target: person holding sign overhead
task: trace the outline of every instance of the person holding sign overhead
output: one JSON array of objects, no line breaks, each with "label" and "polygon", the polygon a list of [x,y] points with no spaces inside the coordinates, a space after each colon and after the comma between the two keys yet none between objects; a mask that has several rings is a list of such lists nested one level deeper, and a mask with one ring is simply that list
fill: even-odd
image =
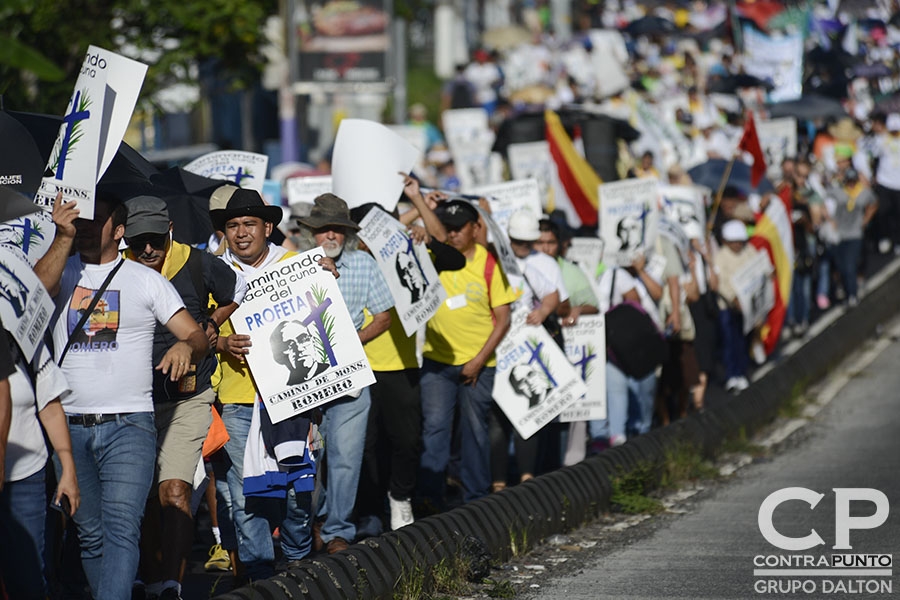
[{"label": "person holding sign overhead", "polygon": [[[313,238],[312,247],[321,246],[327,256],[333,259],[339,275],[338,285],[357,330],[360,340],[364,345],[389,329],[392,320],[389,312],[394,303],[387,285],[374,259],[368,253],[357,250],[355,233],[360,228],[350,217],[346,202],[333,194],[328,193],[317,197],[309,216],[297,219],[304,229],[300,233]],[[324,409],[325,416],[322,425],[326,446],[328,488],[325,503],[326,520],[321,529],[321,539],[330,554],[346,549],[356,536],[356,527],[350,519],[354,507],[361,470],[368,416],[371,400],[369,388],[364,388],[358,396],[346,396],[330,403]],[[365,311],[372,315],[372,321],[365,324]]]},{"label": "person holding sign overhead", "polygon": [[440,279],[449,297],[427,325],[421,381],[423,417],[423,451],[420,463],[419,487],[421,493],[439,505],[443,503],[445,471],[449,462],[454,409],[459,401],[461,414],[460,425],[462,437],[461,472],[464,500],[472,501],[489,493],[491,484],[489,421],[496,361],[494,351],[510,327],[510,305],[516,298],[501,267],[484,246],[475,243],[480,228],[478,211],[464,200],[452,200],[440,205],[435,212],[447,230],[449,244],[466,256],[466,266],[462,270],[441,273]]},{"label": "person holding sign overhead", "polygon": [[[76,202],[63,204],[59,195],[52,210],[57,235],[44,257],[35,266],[35,272],[57,303],[56,319],[51,325],[56,357],[72,391],[62,399],[72,441],[73,453],[83,502],[73,517],[78,529],[83,567],[95,600],[119,600],[130,596],[139,558],[140,524],[154,475],[157,433],[153,415],[153,342],[156,323],[163,323],[176,340],[154,367],[173,382],[178,381],[209,352],[209,340],[187,311],[174,286],[158,273],[134,261],[122,259],[117,251],[125,230],[128,209],[113,198],[99,192],[92,221],[80,219]],[[104,340],[92,339],[102,331]],[[77,252],[70,257],[73,245]]]}]

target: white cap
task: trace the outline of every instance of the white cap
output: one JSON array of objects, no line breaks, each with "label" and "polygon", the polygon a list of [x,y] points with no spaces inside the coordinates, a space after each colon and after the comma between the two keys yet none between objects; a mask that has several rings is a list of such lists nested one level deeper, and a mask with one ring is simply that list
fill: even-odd
[{"label": "white cap", "polygon": [[887,116],[886,122],[886,126],[887,130],[891,132],[895,132],[900,131],[900,114],[896,113],[892,113]]},{"label": "white cap", "polygon": [[748,238],[746,227],[742,221],[735,219],[725,222],[722,228],[722,239],[726,242],[746,242]]},{"label": "white cap", "polygon": [[510,218],[508,225],[508,234],[511,239],[523,241],[535,241],[540,238],[539,219],[530,210],[524,209],[520,209],[513,213]]}]

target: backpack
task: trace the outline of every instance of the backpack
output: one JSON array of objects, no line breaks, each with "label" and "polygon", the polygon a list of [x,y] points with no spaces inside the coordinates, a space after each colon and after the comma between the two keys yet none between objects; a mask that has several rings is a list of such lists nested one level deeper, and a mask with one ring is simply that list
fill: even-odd
[{"label": "backpack", "polygon": [[[607,358],[628,376],[637,379],[642,379],[654,371],[658,365],[663,364],[668,358],[668,345],[653,320],[637,302],[623,301],[606,311],[606,336]],[[610,299],[611,305],[615,287],[616,268],[612,276]]]},{"label": "backpack", "polygon": [[450,92],[450,105],[451,109],[469,108],[475,106],[474,96],[472,87],[470,83],[463,79],[457,79],[452,82]]}]

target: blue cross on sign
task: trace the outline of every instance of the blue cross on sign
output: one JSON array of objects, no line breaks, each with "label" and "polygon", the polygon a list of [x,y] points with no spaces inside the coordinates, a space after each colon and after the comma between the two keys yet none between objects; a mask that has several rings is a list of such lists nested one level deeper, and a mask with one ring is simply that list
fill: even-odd
[{"label": "blue cross on sign", "polygon": [[539,342],[536,346],[532,346],[529,342],[525,341],[526,348],[531,352],[531,356],[528,362],[530,364],[537,362],[547,377],[552,387],[557,387],[557,383],[547,367],[542,360],[540,356],[540,352],[543,346],[543,342]]},{"label": "blue cross on sign", "polygon": [[588,365],[592,359],[596,358],[596,354],[588,354],[587,346],[581,346],[582,358],[575,362],[574,365],[580,367],[580,371],[582,380],[586,380],[586,371]]},{"label": "blue cross on sign", "polygon": [[61,180],[63,179],[65,164],[71,141],[71,137],[72,131],[76,123],[90,118],[90,111],[78,111],[77,109],[82,92],[79,89],[76,93],[72,103],[71,112],[63,117],[62,121],[65,126],[65,131],[59,154],[55,178]]},{"label": "blue cross on sign", "polygon": [[330,298],[326,298],[321,304],[316,304],[311,292],[307,291],[306,295],[308,303],[311,308],[311,312],[302,322],[304,326],[308,326],[311,322],[315,322],[318,333],[331,367],[338,365],[322,319],[322,315],[332,302]]},{"label": "blue cross on sign", "polygon": [[44,239],[43,234],[38,230],[32,226],[32,220],[26,216],[21,224],[13,222],[8,223],[8,226],[15,229],[21,229],[23,238],[22,245],[22,250],[27,256],[29,248],[32,235],[33,235],[40,239]]},{"label": "blue cross on sign", "polygon": [[232,176],[234,177],[235,184],[237,187],[241,187],[241,181],[246,178],[249,179],[255,177],[248,172],[244,172],[242,167],[238,167],[236,171]]}]

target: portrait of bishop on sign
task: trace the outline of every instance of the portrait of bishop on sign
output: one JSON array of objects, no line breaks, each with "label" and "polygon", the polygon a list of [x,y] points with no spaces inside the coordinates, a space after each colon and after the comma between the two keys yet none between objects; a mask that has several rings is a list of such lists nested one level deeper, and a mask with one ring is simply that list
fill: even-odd
[{"label": "portrait of bishop on sign", "polygon": [[318,334],[299,321],[293,320],[280,323],[273,331],[270,337],[270,344],[274,361],[286,367],[289,372],[287,385],[299,385],[324,372],[330,365],[325,362],[320,362],[315,342]]}]

